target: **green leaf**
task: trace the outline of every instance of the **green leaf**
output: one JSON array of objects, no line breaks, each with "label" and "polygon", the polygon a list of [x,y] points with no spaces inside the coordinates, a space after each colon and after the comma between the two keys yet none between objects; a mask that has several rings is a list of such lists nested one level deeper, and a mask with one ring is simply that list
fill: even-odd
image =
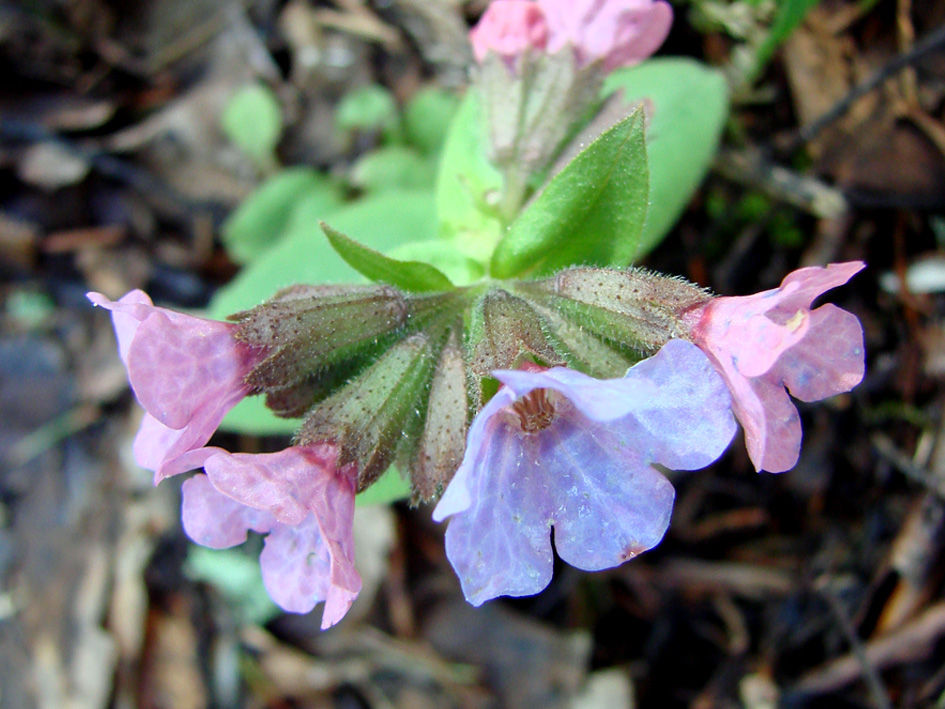
[{"label": "green leaf", "polygon": [[525,275],[538,276],[575,264],[610,266],[626,266],[636,253],[647,209],[647,160],[644,141],[643,111],[638,109],[605,132],[555,175],[515,221],[495,250],[491,264],[492,276],[503,278]]},{"label": "green leaf", "polygon": [[[278,290],[296,284],[345,283],[362,283],[366,280],[339,256],[324,237],[318,225],[323,215],[306,203],[300,203],[293,212],[283,236],[274,247],[248,265],[226,286],[217,291],[208,308],[208,318],[223,319],[230,314],[251,308],[268,299]],[[332,225],[368,247],[383,253],[407,243],[433,239],[435,235],[434,202],[428,193],[415,191],[388,191],[356,200],[335,211],[332,216]]]},{"label": "green leaf", "polygon": [[265,396],[249,396],[240,401],[225,417],[220,426],[220,430],[236,433],[251,435],[280,435],[291,436],[296,432],[302,422],[298,419],[280,418],[265,406]]},{"label": "green leaf", "polygon": [[389,189],[432,189],[434,183],[435,167],[430,158],[420,155],[416,150],[404,146],[392,145],[379,148],[364,155],[352,166],[351,181],[355,186],[367,191],[374,192]]},{"label": "green leaf", "polygon": [[357,506],[387,503],[406,498],[410,495],[410,484],[395,467],[391,466],[366,490],[356,496],[355,501]]},{"label": "green leaf", "polygon": [[434,154],[439,151],[444,141],[460,101],[454,93],[435,88],[427,88],[417,92],[405,106],[403,116],[405,134],[408,142],[427,154]]},{"label": "green leaf", "polygon": [[362,130],[360,131],[381,130],[387,133],[396,132],[398,127],[398,113],[395,99],[389,90],[377,84],[372,84],[351,90],[343,96],[337,108],[335,119],[337,127],[343,131]]},{"label": "green leaf", "polygon": [[443,291],[451,289],[452,284],[447,277],[434,267],[425,263],[414,261],[399,261],[386,256],[357,242],[322,222],[321,227],[335,251],[353,268],[372,281],[389,284],[410,292]]},{"label": "green leaf", "polygon": [[726,81],[720,72],[690,59],[668,58],[650,60],[630,69],[618,69],[609,76],[604,85],[605,96],[623,88],[625,101],[646,100],[653,112],[648,122],[646,135],[649,172],[649,209],[636,258],[641,258],[658,244],[674,224],[703,179],[715,154],[728,110],[728,91]]},{"label": "green leaf", "polygon": [[268,164],[271,160],[283,128],[281,107],[273,91],[263,84],[252,84],[241,89],[234,94],[225,107],[220,118],[221,128],[228,137],[245,152],[263,164]]},{"label": "green leaf", "polygon": [[391,250],[388,255],[401,261],[418,261],[432,265],[442,272],[454,285],[463,286],[482,279],[485,274],[485,270],[482,264],[468,257],[451,241],[441,239],[428,241],[408,243]]},{"label": "green leaf", "polygon": [[239,263],[245,263],[255,258],[269,248],[282,236],[294,208],[305,199],[309,204],[309,209],[320,214],[320,218],[326,217],[341,204],[340,190],[326,177],[309,168],[293,168],[281,171],[266,181],[244,200],[223,224],[221,234],[222,240],[230,256]]},{"label": "green leaf", "polygon": [[451,125],[444,144],[436,188],[436,205],[442,237],[453,238],[466,255],[483,263],[487,262],[502,233],[502,225],[490,203],[501,191],[503,182],[501,174],[488,160],[477,91],[471,89],[462,101]]}]

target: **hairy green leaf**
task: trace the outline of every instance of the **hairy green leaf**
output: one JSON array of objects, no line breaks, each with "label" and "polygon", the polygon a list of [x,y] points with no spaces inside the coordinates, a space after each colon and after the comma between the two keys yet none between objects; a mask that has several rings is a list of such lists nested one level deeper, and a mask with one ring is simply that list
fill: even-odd
[{"label": "hairy green leaf", "polygon": [[390,284],[410,292],[442,291],[452,289],[452,284],[446,276],[432,265],[416,261],[399,261],[386,256],[357,242],[322,222],[321,228],[336,252],[353,268],[372,281]]},{"label": "hairy green leaf", "polygon": [[645,148],[643,110],[638,109],[602,134],[555,175],[512,224],[492,256],[491,271],[494,276],[504,278],[525,275],[543,275],[574,264],[590,264],[604,266],[624,266],[631,262],[636,253],[647,209],[647,160]]}]

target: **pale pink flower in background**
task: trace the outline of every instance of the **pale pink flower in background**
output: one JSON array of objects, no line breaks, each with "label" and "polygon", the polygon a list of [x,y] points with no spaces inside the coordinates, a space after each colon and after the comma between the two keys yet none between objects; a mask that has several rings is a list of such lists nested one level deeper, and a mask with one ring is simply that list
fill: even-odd
[{"label": "pale pink flower in background", "polygon": [[581,64],[602,60],[605,71],[638,63],[653,54],[666,39],[672,24],[673,14],[669,3],[659,0],[538,0],[548,26],[548,40],[547,51],[553,53],[568,45],[573,47]]},{"label": "pale pink flower in background", "polygon": [[494,0],[470,34],[476,59],[481,62],[488,52],[495,52],[510,62],[530,49],[555,53],[569,46],[574,51],[579,67],[601,60],[604,72],[638,63],[653,54],[668,36],[673,17],[670,5],[661,0],[515,0]]},{"label": "pale pink flower in background", "polygon": [[491,50],[508,61],[512,61],[530,49],[544,50],[548,36],[547,26],[542,11],[538,5],[531,0],[497,0],[490,4],[475,27],[469,33],[476,60],[481,62]]},{"label": "pale pink flower in background", "polygon": [[268,454],[232,454],[217,448],[203,449],[207,454],[203,463],[206,473],[192,477],[183,483],[182,523],[185,531],[195,543],[217,549],[231,547],[245,542],[249,530],[267,535],[260,559],[263,582],[272,600],[287,612],[308,613],[320,602],[326,602],[321,623],[323,630],[335,624],[345,615],[361,589],[361,580],[354,566],[353,520],[355,491],[353,466],[336,469],[337,448],[329,444],[316,444]]},{"label": "pale pink flower in background", "polygon": [[746,444],[751,460],[758,471],[781,472],[791,469],[798,461],[802,435],[799,415],[785,388],[796,398],[806,402],[821,400],[850,390],[862,380],[865,372],[865,357],[862,327],[855,316],[831,304],[811,310],[811,303],[824,292],[843,284],[865,266],[861,261],[798,269],[786,277],[779,288],[749,296],[715,298],[685,314],[683,319],[690,327],[693,341],[704,350],[725,380],[731,392],[734,412],[745,431]]},{"label": "pale pink flower in background", "polygon": [[[209,440],[227,412],[250,392],[243,378],[266,354],[265,350],[248,346],[234,338],[235,325],[191,316],[155,306],[144,292],[136,289],[115,302],[94,291],[87,296],[92,303],[111,311],[121,358],[136,398],[146,412],[134,444],[135,458],[140,465],[155,472],[156,483],[165,477],[200,466],[195,453]],[[180,457],[190,453],[186,461]]]}]

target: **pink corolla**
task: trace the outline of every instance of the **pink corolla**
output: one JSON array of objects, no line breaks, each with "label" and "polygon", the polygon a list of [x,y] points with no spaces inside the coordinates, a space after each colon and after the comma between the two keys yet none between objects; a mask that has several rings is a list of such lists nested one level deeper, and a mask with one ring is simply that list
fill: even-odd
[{"label": "pink corolla", "polygon": [[182,521],[186,533],[198,544],[217,549],[238,545],[245,541],[249,530],[267,535],[260,559],[263,580],[270,597],[284,610],[297,613],[309,613],[317,603],[326,602],[321,624],[323,629],[333,626],[345,615],[360,591],[361,581],[353,562],[353,520],[355,491],[353,466],[336,469],[337,449],[329,443],[290,448],[273,454],[232,454],[217,448],[203,449],[209,453],[203,463],[205,473],[187,479],[183,485]]},{"label": "pink corolla", "polygon": [[788,275],[778,288],[749,296],[715,298],[685,314],[683,318],[690,328],[693,341],[704,350],[727,383],[732,395],[734,413],[743,427],[749,456],[758,471],[781,472],[791,469],[798,460],[802,436],[799,415],[785,388],[798,399],[809,403],[851,390],[862,380],[866,369],[862,326],[855,316],[829,303],[812,310],[811,303],[824,292],[843,284],[864,267],[863,262],[846,262],[820,267],[803,268]]},{"label": "pink corolla", "polygon": [[730,443],[736,429],[727,388],[706,357],[693,344],[673,339],[654,356],[632,367],[624,378],[600,381],[569,369],[494,372],[505,386],[484,406],[471,425],[464,460],[433,513],[437,522],[451,516],[446,534],[446,554],[457,573],[467,600],[477,606],[500,595],[519,596],[539,593],[551,580],[553,561],[551,535],[554,528],[554,547],[565,562],[589,572],[613,567],[660,543],[668,525],[675,495],[672,486],[654,464],[680,470],[698,469],[712,463]]},{"label": "pink corolla", "polygon": [[507,0],[494,0],[487,9],[480,21],[470,34],[476,58],[481,61],[490,50],[510,61],[530,49],[543,50],[553,54],[568,46],[574,51],[578,64],[583,66],[600,60],[605,71],[638,63],[655,52],[667,37],[672,23],[672,11],[669,3],[659,0]]},{"label": "pink corolla", "polygon": [[554,52],[568,45],[573,46],[580,64],[601,60],[606,71],[638,63],[656,51],[669,34],[673,16],[669,3],[658,0],[537,0],[547,19],[549,35],[547,51]]},{"label": "pink corolla", "polygon": [[246,374],[267,355],[264,349],[251,347],[235,339],[233,324],[203,319],[155,306],[144,292],[136,289],[115,302],[95,292],[86,295],[91,302],[111,311],[121,359],[127,370],[129,381],[137,399],[146,412],[134,444],[135,458],[141,466],[154,471],[156,480],[193,468],[191,455],[207,443],[227,412],[250,392],[244,381]]},{"label": "pink corolla", "polygon": [[548,30],[544,16],[539,6],[531,0],[497,0],[490,4],[478,23],[470,32],[469,36],[476,60],[481,62],[490,51],[495,53],[507,60],[513,60],[530,49],[543,50],[547,42]]}]

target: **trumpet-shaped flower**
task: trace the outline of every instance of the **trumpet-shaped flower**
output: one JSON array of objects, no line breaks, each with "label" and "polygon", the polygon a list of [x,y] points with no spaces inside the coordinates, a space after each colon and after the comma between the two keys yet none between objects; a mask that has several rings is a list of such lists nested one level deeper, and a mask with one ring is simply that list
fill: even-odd
[{"label": "trumpet-shaped flower", "polygon": [[224,417],[250,390],[243,377],[267,354],[264,349],[251,347],[233,338],[235,325],[191,316],[155,306],[144,292],[136,289],[115,302],[98,293],[89,293],[87,297],[95,304],[111,311],[120,354],[136,397],[146,412],[134,444],[135,458],[140,465],[154,471],[156,480],[199,466],[198,452],[210,438]]},{"label": "trumpet-shaped flower", "polygon": [[802,435],[799,416],[785,388],[795,397],[805,402],[816,401],[850,390],[863,379],[865,368],[862,326],[855,316],[831,304],[811,310],[812,301],[826,291],[843,284],[864,267],[863,262],[848,262],[819,267],[802,268],[788,275],[778,288],[749,296],[714,298],[686,313],[682,320],[690,327],[692,340],[704,350],[727,383],[732,395],[734,412],[744,429],[749,456],[758,471],[782,472],[793,468],[799,456]]},{"label": "trumpet-shaped flower", "polygon": [[272,454],[232,454],[217,448],[204,449],[208,454],[203,464],[206,472],[188,479],[183,485],[182,521],[186,533],[198,544],[218,549],[238,545],[245,541],[249,530],[267,535],[260,562],[264,584],[271,598],[284,610],[306,614],[319,602],[325,601],[322,629],[335,625],[345,614],[361,589],[361,580],[353,564],[354,475],[351,469],[336,469],[337,449],[327,443],[301,447],[294,447]]},{"label": "trumpet-shaped flower", "polygon": [[621,379],[600,381],[569,369],[494,372],[505,386],[484,406],[471,425],[464,460],[433,513],[436,521],[451,517],[446,534],[446,550],[468,601],[476,605],[501,595],[520,596],[538,593],[550,582],[553,562],[551,535],[560,558],[575,567],[591,571],[614,567],[659,543],[668,525],[675,495],[672,486],[653,464],[684,470],[706,467],[722,453],[736,431],[726,387],[706,357],[692,344],[673,339],[653,357],[636,365]]}]

